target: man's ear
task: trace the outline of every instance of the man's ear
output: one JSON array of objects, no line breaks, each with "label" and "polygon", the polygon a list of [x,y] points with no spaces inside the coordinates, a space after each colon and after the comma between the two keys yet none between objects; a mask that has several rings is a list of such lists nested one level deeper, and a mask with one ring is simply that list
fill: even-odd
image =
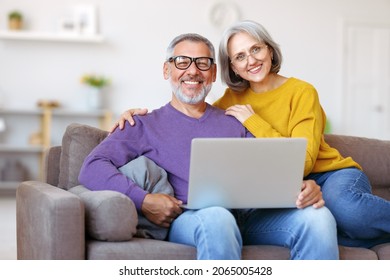
[{"label": "man's ear", "polygon": [[214,64],[213,67],[213,82],[215,82],[217,77],[217,64]]},{"label": "man's ear", "polygon": [[163,71],[164,79],[167,80],[170,78],[171,70],[169,63],[165,62],[163,66]]}]

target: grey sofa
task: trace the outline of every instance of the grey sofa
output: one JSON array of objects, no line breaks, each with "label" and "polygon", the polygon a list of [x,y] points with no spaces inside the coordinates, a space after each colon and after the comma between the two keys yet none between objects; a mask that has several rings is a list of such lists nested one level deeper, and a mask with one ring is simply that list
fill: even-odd
[{"label": "grey sofa", "polygon": [[[92,192],[79,185],[77,178],[84,157],[106,136],[107,132],[86,125],[72,124],[67,129],[63,137],[62,146],[51,147],[46,156],[46,182],[30,181],[22,182],[17,190],[17,259],[24,259],[196,259],[196,249],[189,246],[158,240],[141,238],[136,235],[137,216],[133,202],[122,194],[111,191],[100,191]],[[374,192],[390,201],[390,141],[384,141],[358,137],[335,135],[325,135],[327,142],[340,150],[343,155],[350,155],[363,166],[372,183]],[[340,246],[340,259],[390,259],[390,243],[376,246],[370,249]],[[289,250],[282,247],[270,246],[244,246],[242,254],[243,259],[289,259]]]}]

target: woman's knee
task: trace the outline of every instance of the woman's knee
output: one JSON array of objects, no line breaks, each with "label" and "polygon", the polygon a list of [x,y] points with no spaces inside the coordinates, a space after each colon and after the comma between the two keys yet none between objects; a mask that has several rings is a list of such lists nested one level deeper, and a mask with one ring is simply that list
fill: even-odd
[{"label": "woman's knee", "polygon": [[363,193],[371,193],[371,186],[369,180],[367,176],[364,172],[359,169],[355,168],[344,168],[336,171],[327,179],[323,185],[322,190],[324,195],[332,197],[335,199],[341,195],[342,196],[344,192]]}]

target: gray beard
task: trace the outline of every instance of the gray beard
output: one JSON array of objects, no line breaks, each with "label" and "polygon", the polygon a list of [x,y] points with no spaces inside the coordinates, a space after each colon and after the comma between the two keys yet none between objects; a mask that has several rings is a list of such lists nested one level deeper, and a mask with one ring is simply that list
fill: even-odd
[{"label": "gray beard", "polygon": [[184,94],[181,89],[181,86],[175,87],[175,85],[171,84],[172,90],[175,95],[177,99],[184,103],[189,104],[197,104],[201,102],[202,101],[204,101],[210,91],[212,87],[212,85],[203,86],[202,90],[195,96],[190,97]]}]

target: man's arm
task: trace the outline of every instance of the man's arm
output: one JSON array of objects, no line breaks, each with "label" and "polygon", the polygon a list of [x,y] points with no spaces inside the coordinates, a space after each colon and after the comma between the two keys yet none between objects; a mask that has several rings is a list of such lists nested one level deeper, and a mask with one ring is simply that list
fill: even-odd
[{"label": "man's arm", "polygon": [[137,134],[135,130],[130,133],[128,131],[124,130],[109,136],[97,146],[92,151],[85,159],[81,168],[79,176],[79,182],[92,190],[111,190],[120,192],[132,199],[138,209],[140,210],[142,202],[147,192],[142,189],[134,182],[120,172],[118,168],[128,162],[138,157],[138,151],[140,148],[136,146],[140,141],[126,141],[127,139],[131,139],[131,135]]}]

